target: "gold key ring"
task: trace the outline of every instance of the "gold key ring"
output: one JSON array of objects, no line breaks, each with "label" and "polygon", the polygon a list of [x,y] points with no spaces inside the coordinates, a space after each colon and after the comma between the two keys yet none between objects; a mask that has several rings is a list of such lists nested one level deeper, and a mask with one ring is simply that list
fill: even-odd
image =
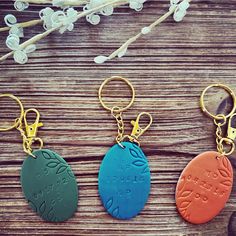
[{"label": "gold key ring", "polygon": [[134,102],[135,96],[135,91],[131,83],[125,78],[118,76],[113,76],[111,77],[106,79],[101,85],[99,89],[98,96],[99,94],[99,100],[102,106],[107,110],[112,111],[113,109],[112,107],[108,107],[104,102],[102,98],[102,92],[104,88],[105,85],[112,81],[116,80],[125,82],[130,88],[132,93],[132,97],[130,102],[126,107],[120,108],[120,106],[118,111],[116,109],[116,112],[123,112],[124,111],[131,107]]},{"label": "gold key ring", "polygon": [[212,84],[205,88],[202,93],[200,99],[200,106],[203,112],[204,112],[209,116],[216,120],[220,120],[221,118],[221,116],[217,115],[215,115],[209,112],[206,108],[204,102],[204,97],[206,93],[210,88],[215,87],[223,88],[225,91],[229,93],[233,100],[233,107],[230,113],[226,115],[225,114],[225,119],[226,119],[231,116],[235,112],[236,106],[236,98],[234,92],[227,86],[223,84]]},{"label": "gold key ring", "polygon": [[17,127],[23,118],[24,114],[24,110],[23,105],[19,99],[15,96],[11,94],[0,94],[0,98],[7,97],[9,97],[16,101],[19,104],[20,108],[20,117],[15,119],[15,120],[14,124],[8,127],[0,127],[0,131],[7,131]]}]

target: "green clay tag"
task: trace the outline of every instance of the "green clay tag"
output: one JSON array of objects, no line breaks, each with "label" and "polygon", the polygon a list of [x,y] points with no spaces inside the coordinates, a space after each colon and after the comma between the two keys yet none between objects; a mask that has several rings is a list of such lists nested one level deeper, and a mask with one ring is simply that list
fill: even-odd
[{"label": "green clay tag", "polygon": [[32,209],[38,213],[44,220],[52,222],[61,222],[66,220],[73,216],[74,212],[77,210],[78,196],[78,190],[76,180],[74,175],[70,167],[65,160],[56,153],[50,150],[46,149],[43,149],[32,152],[37,157],[35,158],[29,156],[26,158],[22,166],[21,175],[21,181],[22,187],[25,197],[29,203]]}]

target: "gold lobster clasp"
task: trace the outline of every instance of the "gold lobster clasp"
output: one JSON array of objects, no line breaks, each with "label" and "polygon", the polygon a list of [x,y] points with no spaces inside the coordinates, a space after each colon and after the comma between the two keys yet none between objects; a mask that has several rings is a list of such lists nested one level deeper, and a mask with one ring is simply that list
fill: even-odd
[{"label": "gold lobster clasp", "polygon": [[236,120],[236,113],[234,113],[234,114],[230,116],[228,123],[227,138],[232,139],[230,140],[235,140],[236,138],[236,128],[232,127],[232,121],[234,117]]},{"label": "gold lobster clasp", "polygon": [[[39,121],[40,117],[40,116],[39,112],[35,109],[29,109],[24,112],[24,121],[25,133],[25,137],[23,141],[23,146],[25,151],[31,155],[34,156],[32,153],[32,150],[31,145],[36,141],[38,141],[40,144],[40,148],[44,147],[43,146],[43,142],[42,139],[38,138],[37,135],[38,128],[43,126],[43,123]],[[27,114],[32,112],[36,114],[35,122],[31,124],[28,123],[27,118]]]},{"label": "gold lobster clasp", "polygon": [[[28,139],[32,139],[36,138],[37,134],[38,128],[43,126],[43,123],[41,122],[39,122],[40,116],[39,112],[35,109],[29,109],[25,111],[24,116],[24,120],[26,135]],[[36,118],[34,123],[32,124],[28,124],[27,119],[27,115],[29,112],[33,112],[36,113]]]},{"label": "gold lobster clasp", "polygon": [[[41,149],[43,146],[43,140],[37,137],[37,132],[39,127],[43,126],[43,123],[39,121],[40,117],[40,116],[39,112],[35,109],[29,109],[25,111],[22,103],[19,98],[15,96],[12,94],[0,94],[0,98],[2,98],[7,97],[12,99],[19,105],[20,109],[20,113],[19,117],[15,118],[13,124],[2,126],[0,126],[0,131],[7,131],[12,129],[15,128],[19,131],[23,139],[23,148],[25,152],[31,156],[35,157],[32,153],[32,144],[36,142],[36,141],[39,142]],[[27,119],[27,115],[30,111],[36,114],[36,116],[35,120],[33,124],[28,124]]]},{"label": "gold lobster clasp", "polygon": [[[236,128],[232,127],[232,121],[235,116],[236,119],[236,112],[229,117],[227,133],[227,137],[226,138],[222,137],[220,139],[218,143],[218,144],[217,148],[219,152],[225,155],[230,155],[234,152],[235,148],[235,144],[234,141],[236,138]],[[225,146],[224,144],[228,145],[228,151],[223,147]]]},{"label": "gold lobster clasp", "polygon": [[[132,119],[131,123],[133,127],[132,131],[131,136],[132,139],[136,140],[151,126],[153,119],[150,113],[145,112],[141,112],[143,113],[140,113],[137,117],[135,121],[133,120]],[[147,124],[145,128],[141,128],[140,124],[140,120],[142,116],[146,116],[149,117],[149,123]]]}]

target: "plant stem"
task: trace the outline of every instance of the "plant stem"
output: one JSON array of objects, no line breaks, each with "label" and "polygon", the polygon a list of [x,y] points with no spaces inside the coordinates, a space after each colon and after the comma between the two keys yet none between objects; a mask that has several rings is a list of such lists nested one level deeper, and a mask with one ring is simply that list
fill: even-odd
[{"label": "plant stem", "polygon": [[[35,20],[33,20],[25,22],[19,23],[16,24],[17,27],[21,27],[23,28],[33,26],[43,22],[43,20],[39,19]],[[4,28],[0,28],[0,32],[6,31],[10,30],[10,27],[2,27]]]},{"label": "plant stem", "polygon": [[[129,39],[116,50],[107,57],[110,59],[112,59],[116,57],[119,53],[125,49],[139,38],[143,35],[140,31],[139,33]],[[162,22],[172,14],[175,10],[175,8],[174,8],[170,11],[169,11],[154,22],[148,26],[151,30],[152,29]]]}]

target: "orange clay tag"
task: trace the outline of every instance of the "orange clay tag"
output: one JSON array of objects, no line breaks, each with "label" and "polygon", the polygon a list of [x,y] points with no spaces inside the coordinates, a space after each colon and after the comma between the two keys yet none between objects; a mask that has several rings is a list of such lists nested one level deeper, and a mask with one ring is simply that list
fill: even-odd
[{"label": "orange clay tag", "polygon": [[194,224],[198,224],[205,223],[209,221],[215,217],[224,207],[230,195],[232,187],[233,181],[233,172],[231,164],[226,156],[224,156],[217,152],[213,151],[209,151],[201,154],[196,157],[191,161],[188,164],[183,171],[181,175],[177,184],[176,191],[176,200],[177,208],[182,217],[187,221]]}]

